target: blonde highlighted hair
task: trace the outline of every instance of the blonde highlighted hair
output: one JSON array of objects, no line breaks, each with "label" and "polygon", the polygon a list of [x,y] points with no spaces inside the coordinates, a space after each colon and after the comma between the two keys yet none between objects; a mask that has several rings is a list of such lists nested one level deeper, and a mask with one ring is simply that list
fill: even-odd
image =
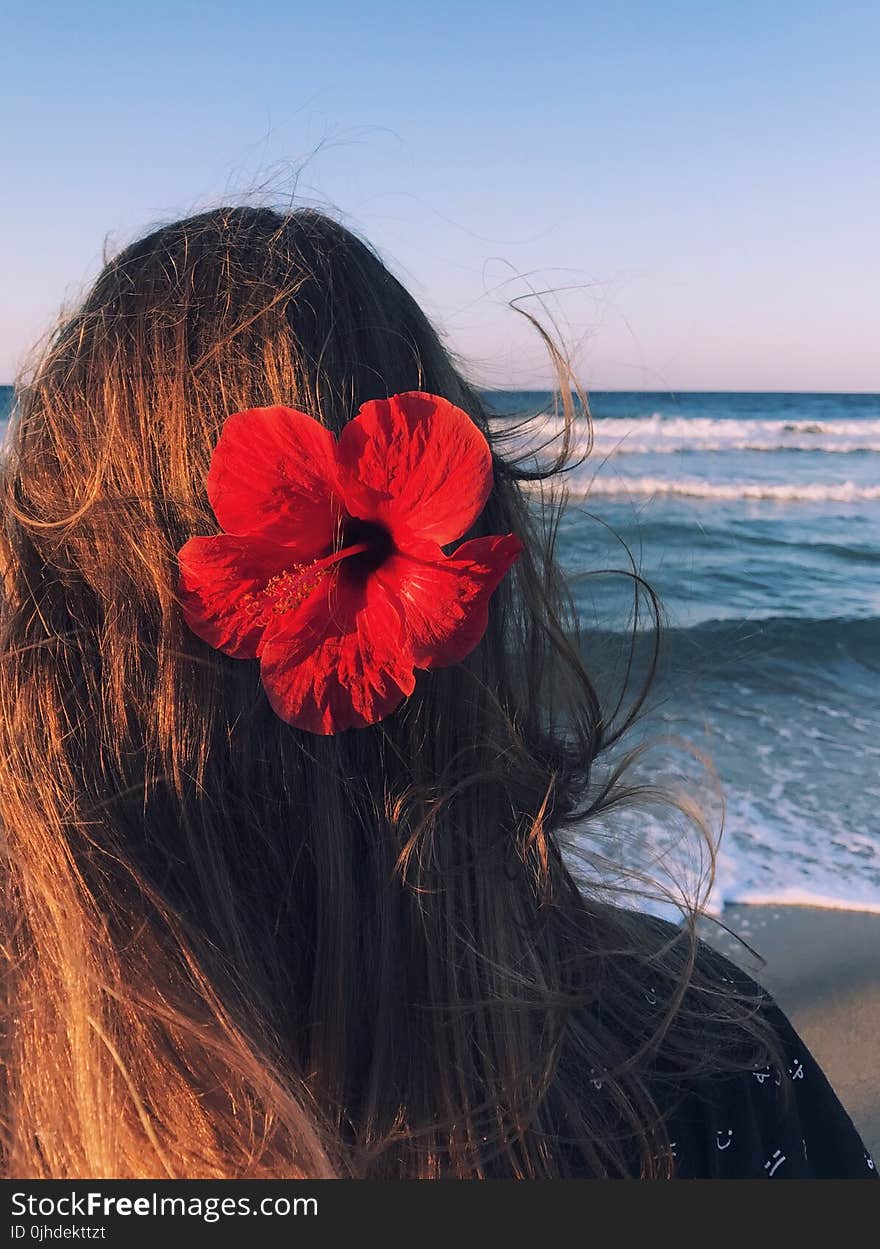
[{"label": "blonde highlighted hair", "polygon": [[[657,1096],[656,1056],[679,1075],[719,1065],[730,1037],[755,1038],[749,1008],[700,975],[693,924],[661,932],[577,886],[560,850],[560,833],[627,798],[624,774],[598,785],[592,766],[616,736],[581,657],[573,611],[554,557],[558,513],[537,514],[521,487],[532,473],[505,450],[482,405],[414,301],[368,246],[324,214],[229,207],[160,228],[111,260],[20,390],[2,472],[2,616],[0,620],[0,820],[4,837],[2,914],[5,1018],[2,1139],[6,1175],[41,1177],[461,1177],[668,1174],[672,1165]],[[414,388],[443,395],[470,414],[493,445],[496,485],[473,534],[516,532],[526,551],[492,600],[487,636],[463,665],[423,675],[401,710],[375,727],[318,739],[285,726],[268,708],[254,664],[234,661],[202,644],[184,628],[175,595],[177,550],[191,534],[216,532],[203,484],[223,418],[236,409],[280,403],[302,408],[337,432],[364,401]],[[590,1074],[601,1067],[608,1097],[589,1096]],[[644,984],[663,994],[665,1011],[646,1008]],[[566,428],[575,420],[565,381]]]}]

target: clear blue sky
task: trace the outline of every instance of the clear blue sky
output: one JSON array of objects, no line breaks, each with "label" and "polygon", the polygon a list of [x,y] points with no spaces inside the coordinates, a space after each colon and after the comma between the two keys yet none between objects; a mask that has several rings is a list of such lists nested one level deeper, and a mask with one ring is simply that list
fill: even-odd
[{"label": "clear blue sky", "polygon": [[114,248],[156,223],[229,199],[286,200],[296,184],[300,200],[331,206],[374,243],[487,385],[538,386],[548,375],[541,349],[504,302],[535,286],[563,288],[550,302],[587,384],[595,387],[880,390],[880,73],[880,7],[875,2],[605,3],[418,3],[258,0],[241,3],[21,2],[5,23],[0,109],[2,307],[0,311],[0,381],[10,381],[33,339],[96,272],[105,242]]}]

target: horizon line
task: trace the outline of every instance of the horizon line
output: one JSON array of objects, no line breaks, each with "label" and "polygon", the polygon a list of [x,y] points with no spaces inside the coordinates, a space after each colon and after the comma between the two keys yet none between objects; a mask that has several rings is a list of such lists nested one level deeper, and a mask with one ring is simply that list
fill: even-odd
[{"label": "horizon line", "polygon": [[[811,395],[880,397],[880,388],[867,390],[815,389],[804,390],[800,389],[779,388],[681,387],[648,388],[585,386],[581,388],[588,394],[658,394],[670,396],[692,394]],[[480,393],[523,394],[554,394],[559,392],[559,387],[543,386],[516,387],[502,386],[494,387],[476,386]],[[0,390],[15,389],[15,382],[0,383]],[[572,393],[577,393],[573,387]]]}]

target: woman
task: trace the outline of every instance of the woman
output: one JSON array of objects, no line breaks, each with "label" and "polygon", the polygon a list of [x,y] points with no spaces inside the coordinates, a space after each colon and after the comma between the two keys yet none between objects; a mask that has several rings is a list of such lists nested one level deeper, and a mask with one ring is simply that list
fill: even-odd
[{"label": "woman", "polygon": [[[482,406],[414,302],[364,243],[316,212],[222,209],[157,230],[110,262],[79,310],[65,321],[21,397],[3,468],[3,612],[0,675],[0,814],[7,845],[3,919],[8,1018],[4,1118],[7,1174],[34,1177],[538,1177],[720,1175],[872,1175],[872,1166],[845,1112],[785,1019],[753,984],[696,942],[692,916],[679,930],[597,900],[576,884],[560,854],[560,834],[627,797],[622,777],[600,787],[591,765],[616,740],[581,658],[553,553],[554,519],[543,525],[523,499],[521,469],[491,432]],[[413,581],[386,570],[401,552],[434,568],[413,608]],[[296,546],[296,579],[279,564],[276,546]]]}]

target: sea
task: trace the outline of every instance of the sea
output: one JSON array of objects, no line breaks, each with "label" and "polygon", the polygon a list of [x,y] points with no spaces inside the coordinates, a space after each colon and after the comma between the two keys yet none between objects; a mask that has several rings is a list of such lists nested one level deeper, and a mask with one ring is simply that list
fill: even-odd
[{"label": "sea", "polygon": [[[714,880],[701,844],[669,810],[653,807],[612,813],[599,833],[584,833],[580,849],[624,868],[637,868],[675,893],[684,878],[689,898],[702,887],[710,912],[729,904],[804,904],[880,912],[880,396],[871,394],[591,392],[591,423],[582,412],[575,424],[575,458],[587,457],[563,476],[568,495],[557,548],[578,611],[585,659],[610,711],[616,706],[632,652],[635,660],[616,725],[624,721],[650,670],[653,618],[646,589],[634,596],[636,571],[660,599],[660,659],[641,722],[622,736],[620,747],[654,741],[640,764],[639,780],[673,785],[707,809],[717,852]],[[487,397],[501,431],[523,416],[532,417],[516,447],[547,445],[537,458],[546,463],[559,449],[560,420],[550,394],[494,392]]]},{"label": "sea", "polygon": [[[638,869],[668,890],[705,888],[707,908],[718,913],[726,903],[803,904],[880,912],[880,394],[593,392],[575,420],[575,466],[558,478],[569,496],[557,536],[557,550],[580,620],[584,657],[615,726],[624,723],[650,669],[654,637],[647,585],[657,597],[661,614],[660,657],[640,717],[607,756],[610,767],[628,746],[645,745],[637,777],[699,800],[718,846],[714,878],[710,882],[700,844],[676,815],[651,802],[612,813],[575,836],[583,872]],[[544,464],[558,451],[563,423],[548,393],[493,391],[485,396],[505,449]],[[0,437],[12,398],[10,387],[0,387]],[[541,506],[541,487],[530,485],[536,509]]]}]

